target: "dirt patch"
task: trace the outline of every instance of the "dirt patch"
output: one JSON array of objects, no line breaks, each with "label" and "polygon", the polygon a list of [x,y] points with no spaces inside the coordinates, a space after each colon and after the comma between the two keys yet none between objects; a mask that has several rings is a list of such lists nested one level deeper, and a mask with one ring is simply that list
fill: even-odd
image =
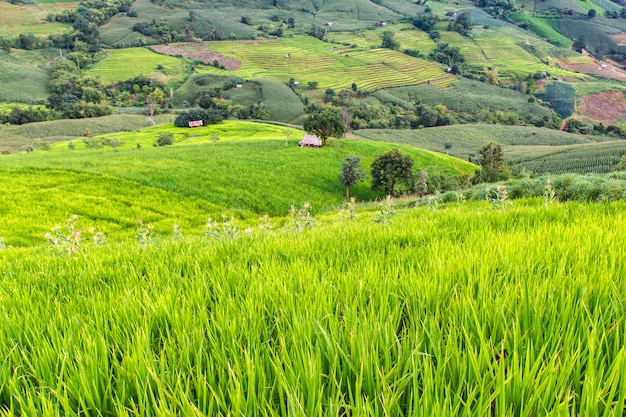
[{"label": "dirt patch", "polygon": [[161,45],[152,46],[152,49],[156,52],[172,56],[180,56],[187,58],[199,60],[206,64],[212,64],[216,61],[230,71],[235,71],[239,69],[241,65],[241,62],[235,59],[226,57],[219,53],[211,51],[208,46],[208,43],[198,42],[188,43]]},{"label": "dirt patch", "polygon": [[582,115],[596,120],[610,123],[614,123],[622,119],[626,114],[626,99],[622,92],[605,92],[586,97],[582,97],[578,110]]},{"label": "dirt patch", "polygon": [[559,59],[558,64],[561,68],[572,71],[607,78],[623,81],[626,81],[626,71],[615,65],[609,61],[599,61],[594,59],[592,63],[571,63],[566,59]]},{"label": "dirt patch", "polygon": [[626,44],[626,33],[622,32],[621,32],[617,34],[609,34],[609,37],[613,39],[619,46],[625,46]]}]

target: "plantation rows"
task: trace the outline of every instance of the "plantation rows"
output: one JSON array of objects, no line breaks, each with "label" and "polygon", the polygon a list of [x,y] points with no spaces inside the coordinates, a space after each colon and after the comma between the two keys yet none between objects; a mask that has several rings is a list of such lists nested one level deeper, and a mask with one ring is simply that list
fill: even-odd
[{"label": "plantation rows", "polygon": [[575,147],[547,157],[539,157],[521,162],[519,164],[536,173],[550,173],[559,174],[571,172],[580,173],[607,173],[615,170],[619,167],[621,158],[626,152],[626,145],[621,143],[608,143],[610,144],[587,145]]}]

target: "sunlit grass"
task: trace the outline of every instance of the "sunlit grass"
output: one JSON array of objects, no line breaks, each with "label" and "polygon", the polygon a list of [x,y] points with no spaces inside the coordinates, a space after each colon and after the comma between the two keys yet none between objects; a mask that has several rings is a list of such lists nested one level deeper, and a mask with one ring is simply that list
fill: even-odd
[{"label": "sunlit grass", "polygon": [[189,237],[180,242],[163,235],[160,246],[140,248],[132,240],[85,249],[74,256],[54,256],[38,250],[0,250],[4,286],[0,286],[0,351],[4,352],[0,376],[0,401],[11,415],[82,415],[92,409],[103,415],[272,415],[311,415],[432,416],[623,415],[626,398],[626,322],[623,250],[626,240],[618,225],[625,222],[625,204],[596,205],[580,203],[545,206],[540,201],[524,201],[504,211],[491,210],[486,203],[455,205],[435,211],[424,208],[398,212],[390,225],[372,223],[372,214],[357,212],[357,221],[335,219],[303,233],[255,231],[234,241],[219,242]]}]

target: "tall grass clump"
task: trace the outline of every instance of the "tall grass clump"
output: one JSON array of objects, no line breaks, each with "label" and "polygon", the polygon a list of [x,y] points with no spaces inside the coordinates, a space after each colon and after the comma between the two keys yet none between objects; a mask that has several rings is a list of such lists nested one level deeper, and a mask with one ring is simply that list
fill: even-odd
[{"label": "tall grass clump", "polygon": [[436,211],[416,207],[401,211],[385,228],[371,221],[337,222],[318,226],[303,233],[256,233],[231,240],[208,240],[204,238],[164,239],[159,246],[140,247],[123,243],[87,248],[73,256],[42,255],[38,250],[11,249],[0,252],[3,284],[0,288],[0,407],[3,415],[130,415],[363,416],[513,416],[552,415],[623,416],[626,397],[626,296],[624,252],[626,236],[616,225],[626,222],[624,202],[603,205],[571,203],[546,206],[536,200],[493,211],[486,202],[441,207]]}]

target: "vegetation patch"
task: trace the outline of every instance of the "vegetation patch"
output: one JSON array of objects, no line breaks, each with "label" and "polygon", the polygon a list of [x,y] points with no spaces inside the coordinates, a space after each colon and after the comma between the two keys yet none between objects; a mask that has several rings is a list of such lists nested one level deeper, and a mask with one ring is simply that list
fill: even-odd
[{"label": "vegetation patch", "polygon": [[570,71],[579,72],[605,78],[615,79],[621,81],[626,81],[626,72],[609,61],[597,60],[587,55],[584,55],[578,58],[561,58],[557,60],[559,66]]},{"label": "vegetation patch", "polygon": [[13,4],[10,2],[0,1],[0,36],[5,35],[16,36],[21,33],[32,33],[38,35],[47,35],[61,32],[71,30],[71,25],[60,23],[47,21],[46,16],[50,13],[54,13],[69,9],[75,9],[78,3],[60,3],[42,4],[38,2],[37,4]]},{"label": "vegetation patch", "polygon": [[172,82],[180,82],[187,76],[190,70],[189,65],[177,58],[165,55],[155,53],[147,48],[128,48],[124,49],[107,50],[107,57],[103,59],[90,68],[86,73],[100,78],[103,83],[109,84],[134,78],[135,77],[142,76],[154,79],[165,84]]}]

